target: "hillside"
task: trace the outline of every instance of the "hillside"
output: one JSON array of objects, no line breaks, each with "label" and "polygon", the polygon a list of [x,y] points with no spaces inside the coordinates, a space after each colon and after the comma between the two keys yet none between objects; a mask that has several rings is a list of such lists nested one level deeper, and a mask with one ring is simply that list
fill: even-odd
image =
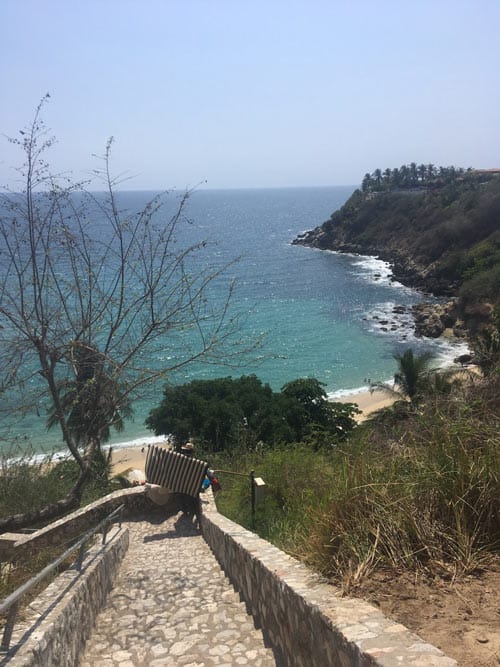
[{"label": "hillside", "polygon": [[298,237],[293,243],[329,250],[377,256],[393,265],[394,278],[406,284],[440,296],[457,296],[461,315],[470,318],[491,311],[491,305],[498,305],[500,290],[500,176],[471,171],[450,182],[405,189],[399,188],[356,190],[345,204],[320,226]]}]

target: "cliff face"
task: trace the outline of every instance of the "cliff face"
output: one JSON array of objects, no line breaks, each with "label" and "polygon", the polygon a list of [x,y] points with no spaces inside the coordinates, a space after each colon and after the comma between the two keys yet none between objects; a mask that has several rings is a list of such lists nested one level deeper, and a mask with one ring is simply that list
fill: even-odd
[{"label": "cliff face", "polygon": [[[299,236],[293,243],[322,249],[376,256],[391,263],[395,279],[407,285],[435,295],[453,297],[453,305],[448,308],[457,314],[454,327],[457,333],[462,329],[462,319],[468,329],[474,331],[488,321],[493,310],[500,303],[500,176],[493,177],[485,183],[472,176],[442,187],[426,190],[406,192],[374,192],[366,194],[357,189],[343,207],[333,213],[329,220],[318,227]],[[427,328],[425,312],[416,312],[422,335],[437,335],[450,326],[450,316],[442,317],[442,327],[436,325],[436,317],[429,315],[431,323]]]},{"label": "cliff face", "polygon": [[491,312],[491,308],[477,309],[477,303],[498,304],[500,296],[500,177],[492,177],[488,182],[481,182],[472,176],[442,187],[414,192],[385,192],[364,194],[357,189],[343,207],[332,214],[331,218],[320,226],[298,237],[293,243],[324,249],[376,256],[392,264],[394,277],[404,284],[438,295],[457,297],[459,317],[477,316],[478,312]]}]

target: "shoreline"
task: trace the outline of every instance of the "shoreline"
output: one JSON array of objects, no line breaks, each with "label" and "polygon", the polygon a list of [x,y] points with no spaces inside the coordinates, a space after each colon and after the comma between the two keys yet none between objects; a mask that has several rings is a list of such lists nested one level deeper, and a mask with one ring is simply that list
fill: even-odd
[{"label": "shoreline", "polygon": [[[362,423],[373,413],[384,408],[389,407],[397,400],[389,396],[381,390],[377,389],[372,392],[368,390],[355,390],[350,394],[345,394],[341,397],[328,399],[333,402],[350,403],[356,403],[362,412],[354,417],[358,423]],[[144,468],[147,450],[147,446],[140,447],[136,445],[128,447],[125,446],[112,449],[112,469],[114,475],[118,475],[130,470],[137,481],[142,481],[138,473],[144,472]],[[160,442],[156,444],[164,444]]]},{"label": "shoreline", "polygon": [[[163,445],[167,443],[167,438],[163,436],[156,436],[146,435],[142,437],[137,437],[128,442],[106,445],[102,448],[105,453],[111,449],[112,475],[119,475],[130,470],[132,481],[144,482],[144,469],[148,445],[153,444]],[[341,395],[330,394],[327,399],[331,402],[348,403],[356,403],[361,412],[355,416],[356,423],[362,423],[371,415],[377,411],[391,406],[397,399],[387,394],[382,389],[375,389],[371,391],[365,387],[343,391]],[[53,453],[53,462],[69,458],[69,453],[61,452]],[[480,374],[476,366],[471,366],[467,369],[456,368],[457,375],[464,371]],[[48,455],[40,454],[33,457],[33,461],[46,459]]]},{"label": "shoreline", "polygon": [[[153,436],[145,433],[142,437],[137,435],[131,440],[103,445],[103,453],[112,450],[112,457],[113,474],[118,475],[130,469],[144,470],[144,466],[148,445],[153,444],[161,445],[167,443],[167,438],[163,436]],[[358,423],[362,423],[372,414],[377,411],[391,406],[397,399],[379,389],[370,390],[366,385],[355,389],[341,390],[328,394],[328,402],[356,403],[361,412],[353,418]],[[31,464],[39,463],[51,458],[52,462],[56,463],[70,457],[69,452],[61,450],[50,453],[37,453],[29,458]],[[473,363],[465,369],[452,364],[445,364],[441,367],[448,368],[455,366],[457,376],[465,371],[480,374],[480,370]],[[4,462],[8,465],[10,461],[14,462],[19,457],[14,457]]]},{"label": "shoreline", "polygon": [[372,391],[368,389],[361,389],[350,394],[346,393],[339,397],[329,397],[329,402],[351,403],[355,403],[362,412],[354,417],[356,422],[360,423],[364,421],[372,414],[377,411],[391,406],[397,399],[392,397],[379,388]]}]

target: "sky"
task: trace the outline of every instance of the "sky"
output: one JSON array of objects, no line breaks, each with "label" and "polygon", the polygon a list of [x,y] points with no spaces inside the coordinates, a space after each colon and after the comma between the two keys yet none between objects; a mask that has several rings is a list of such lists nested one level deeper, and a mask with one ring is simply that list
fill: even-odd
[{"label": "sky", "polygon": [[216,188],[357,185],[365,173],[413,162],[480,168],[500,167],[500,0],[144,0],[0,0],[0,186],[16,187],[22,155],[6,140],[28,125],[42,96],[51,93],[42,117],[58,140],[48,156],[52,170],[83,179],[99,164],[94,155],[102,155],[109,136],[114,136],[112,172],[129,176],[119,187],[132,190],[201,187]]}]

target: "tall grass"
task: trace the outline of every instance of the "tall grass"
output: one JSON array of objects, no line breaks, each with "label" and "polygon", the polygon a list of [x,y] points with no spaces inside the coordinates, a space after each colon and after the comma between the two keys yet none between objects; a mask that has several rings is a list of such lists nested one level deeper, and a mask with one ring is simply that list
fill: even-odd
[{"label": "tall grass", "polygon": [[36,508],[40,508],[63,497],[67,489],[67,483],[57,475],[49,474],[53,461],[49,455],[42,460],[38,460],[28,453],[22,452],[13,447],[0,453],[0,517],[6,517],[11,515],[30,511]]},{"label": "tall grass", "polygon": [[[268,496],[258,511],[257,529],[260,534],[300,557],[316,569],[340,582],[347,589],[374,568],[421,569],[450,578],[479,569],[500,545],[500,475],[499,378],[485,385],[468,388],[466,392],[431,398],[418,410],[360,427],[354,438],[340,449],[316,453],[302,445],[274,450],[265,450],[244,460],[247,469],[255,468],[268,484]],[[238,486],[226,494],[221,495],[220,510],[246,522],[244,487]]]},{"label": "tall grass", "polygon": [[253,451],[237,451],[230,454],[222,454],[210,460],[211,467],[237,472],[245,476],[234,476],[225,472],[217,473],[222,485],[222,491],[217,497],[217,504],[220,511],[247,528],[252,528],[251,505],[250,500],[251,492],[249,472],[255,470],[255,475],[263,478],[266,485],[264,500],[256,505],[255,520],[255,530],[263,537],[293,552],[298,542],[301,531],[307,529],[306,523],[307,519],[306,512],[308,508],[319,505],[329,498],[333,476],[333,470],[329,464],[329,455],[322,452],[313,452],[311,447],[300,444],[269,448],[263,447]]},{"label": "tall grass", "polygon": [[[66,460],[55,462],[50,455],[41,460],[16,448],[12,448],[0,455],[0,517],[6,517],[39,509],[64,497],[74,485],[79,473],[79,468],[74,460]],[[65,543],[44,548],[30,556],[29,560],[21,558],[12,562],[8,560],[0,563],[0,600],[7,596],[41,570],[64,551],[70,544]],[[91,479],[84,492],[82,499],[83,506],[119,487],[119,484],[110,478],[110,458],[106,455],[99,452],[94,462]],[[45,587],[51,579],[42,582],[23,599],[24,606]],[[75,557],[71,557],[59,567],[59,571],[73,563]]]},{"label": "tall grass", "polygon": [[[40,509],[63,498],[71,490],[79,475],[78,465],[71,458],[55,462],[50,455],[41,460],[37,459],[31,454],[13,448],[0,453],[0,518]],[[98,452],[93,463],[91,478],[84,491],[82,499],[82,506],[120,487],[118,482],[110,478],[110,455]]]}]

